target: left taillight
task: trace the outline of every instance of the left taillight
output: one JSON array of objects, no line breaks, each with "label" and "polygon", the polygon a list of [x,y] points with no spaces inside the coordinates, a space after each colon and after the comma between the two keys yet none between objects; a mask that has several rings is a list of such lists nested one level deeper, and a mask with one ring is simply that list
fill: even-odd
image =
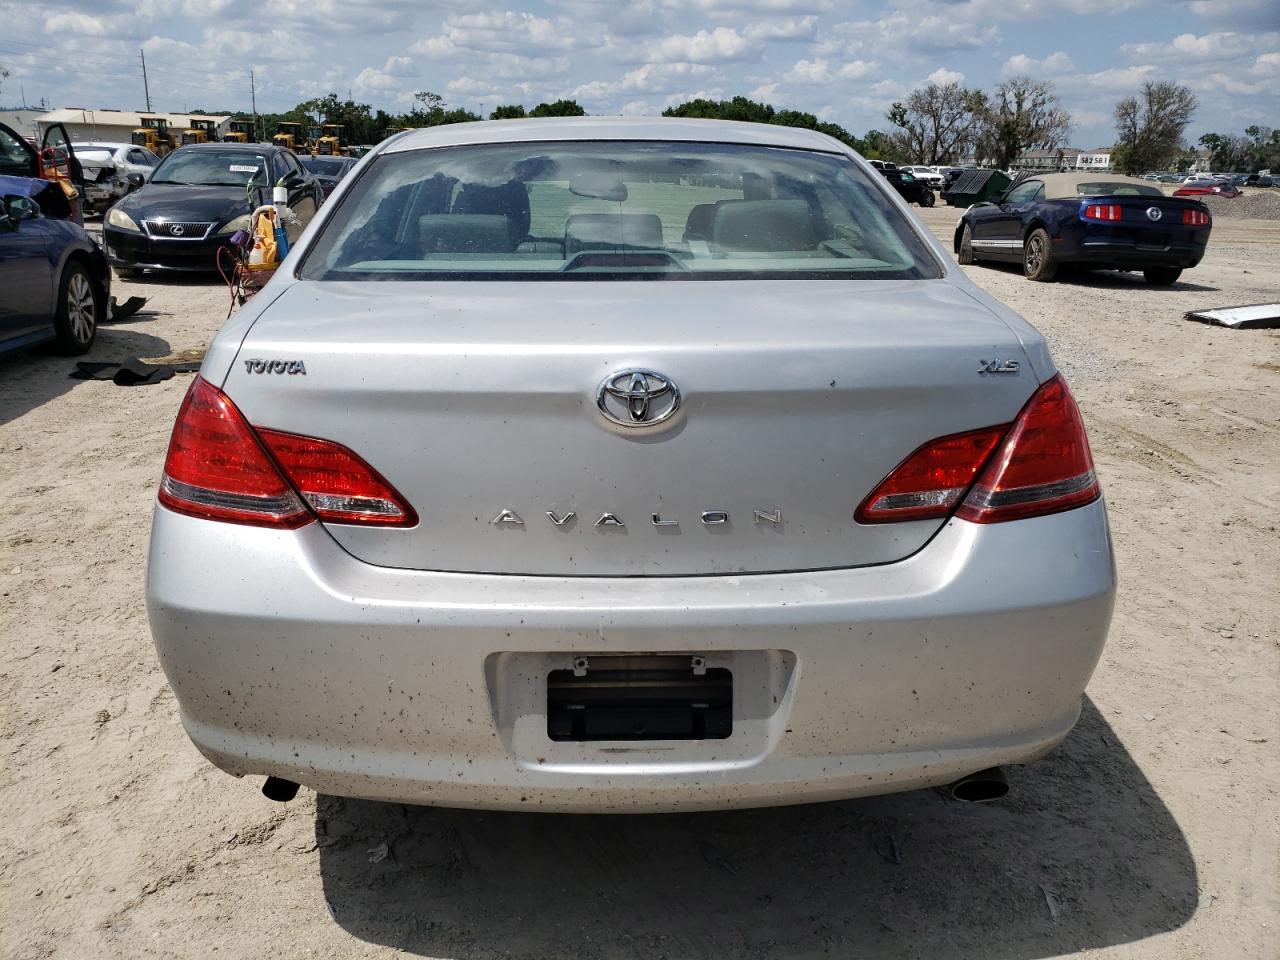
[{"label": "left taillight", "polygon": [[1123,207],[1118,204],[1085,204],[1081,216],[1086,219],[1106,222],[1118,221],[1123,218]]},{"label": "left taillight", "polygon": [[335,442],[274,430],[259,428],[257,432],[287,476],[320,520],[337,523],[401,527],[415,526],[418,519],[412,507],[382,476],[352,450]]},{"label": "left taillight", "polygon": [[407,502],[377,472],[351,450],[337,443],[270,430],[255,431],[227,396],[198,376],[185,397],[172,435],[158,494],[161,504],[177,512],[210,520],[289,529],[300,527],[316,519],[342,523],[413,526],[418,518]]}]

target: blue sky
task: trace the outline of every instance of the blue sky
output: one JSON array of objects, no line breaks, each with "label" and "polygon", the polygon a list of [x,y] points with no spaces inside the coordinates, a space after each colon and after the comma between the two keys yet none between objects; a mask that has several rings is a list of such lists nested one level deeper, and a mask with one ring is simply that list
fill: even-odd
[{"label": "blue sky", "polygon": [[437,90],[451,104],[487,110],[500,103],[575,97],[593,114],[651,114],[691,96],[727,97],[742,94],[815,113],[855,132],[890,128],[883,115],[891,102],[932,78],[988,88],[1020,72],[1053,81],[1076,122],[1071,144],[1087,148],[1111,143],[1113,104],[1148,79],[1185,82],[1201,99],[1190,138],[1210,130],[1235,134],[1253,122],[1280,128],[1280,0],[672,0],[553,0],[519,5],[395,0],[69,0],[46,4],[23,0],[21,18],[0,34],[0,61],[12,74],[0,90],[0,105],[45,98],[54,106],[142,108],[143,98],[138,51],[145,48],[153,107],[164,110],[249,108],[249,70],[256,72],[259,109],[281,109],[332,90],[395,112],[409,107],[414,90]]}]

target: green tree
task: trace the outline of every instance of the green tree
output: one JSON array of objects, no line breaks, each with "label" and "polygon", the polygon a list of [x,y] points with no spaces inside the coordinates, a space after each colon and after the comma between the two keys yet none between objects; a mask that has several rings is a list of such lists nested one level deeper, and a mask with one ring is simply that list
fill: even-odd
[{"label": "green tree", "polygon": [[529,112],[529,117],[552,117],[585,116],[587,111],[575,101],[570,99],[562,99],[551,103],[540,103]]},{"label": "green tree", "polygon": [[1175,159],[1175,168],[1178,173],[1187,173],[1193,166],[1198,158],[1197,152],[1193,149],[1187,148]]},{"label": "green tree", "polygon": [[1251,125],[1245,129],[1246,136],[1250,138],[1254,146],[1254,155],[1251,170],[1269,169],[1274,170],[1280,167],[1280,130],[1258,125]]},{"label": "green tree", "polygon": [[815,130],[832,137],[859,151],[863,149],[863,142],[839,125],[828,121],[819,120],[814,114],[788,109],[775,109],[772,105],[758,102],[739,96],[729,100],[714,101],[700,98],[670,107],[663,111],[663,116],[700,118],[774,124]]},{"label": "green tree", "polygon": [[311,100],[299,105],[304,108],[306,113],[319,117],[322,123],[340,124],[344,127],[343,138],[347,144],[364,144],[377,142],[381,129],[376,122],[370,105],[349,100],[341,100],[336,93],[330,93],[324,97]]},{"label": "green tree", "polygon": [[489,119],[494,120],[525,118],[527,114],[523,105],[501,105],[493,109],[490,114]]},{"label": "green tree", "polygon": [[991,160],[997,168],[1008,169],[1023,152],[1030,149],[1052,150],[1066,142],[1072,125],[1070,114],[1062,107],[1051,83],[1047,81],[1033,81],[1029,76],[1018,76],[1000,85],[988,100],[986,109],[980,119],[977,152],[979,156]]},{"label": "green tree", "polygon": [[1112,164],[1125,173],[1132,175],[1148,170],[1165,168],[1182,149],[1182,136],[1198,104],[1196,97],[1187,87],[1166,81],[1144,83],[1139,95],[1125,98],[1117,103],[1114,111],[1117,133],[1117,142],[1112,154]]},{"label": "green tree", "polygon": [[478,121],[482,117],[463,108],[446,109],[447,105],[442,96],[430,91],[414,93],[414,97],[421,105],[398,118],[401,122],[394,125],[410,127],[427,127],[461,122]]},{"label": "green tree", "polygon": [[970,90],[955,82],[946,84],[931,83],[912,92],[905,101],[893,103],[886,116],[898,129],[893,136],[895,147],[911,161],[929,165],[953,162],[975,145],[980,127],[988,109],[987,97],[979,91]]}]

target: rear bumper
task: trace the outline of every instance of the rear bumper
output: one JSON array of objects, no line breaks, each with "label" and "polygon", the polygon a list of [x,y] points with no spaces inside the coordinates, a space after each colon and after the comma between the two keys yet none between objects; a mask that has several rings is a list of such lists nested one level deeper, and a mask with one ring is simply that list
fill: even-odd
[{"label": "rear bumper", "polygon": [[[148,577],[148,607],[157,649],[192,740],[213,763],[234,775],[273,774],[331,793],[448,806],[584,811],[649,811],[785,804],[899,791],[943,783],[990,765],[1030,761],[1046,753],[1070,731],[1105,638],[1113,604],[1115,576],[1104,506],[1099,502],[1067,513],[986,527],[954,520],[910,560],[878,567],[810,573],[678,578],[558,578],[429,573],[374,567],[351,558],[317,525],[285,533],[209,522],[156,509]],[[552,742],[546,733],[546,670],[570,666],[573,656],[625,652],[691,653],[734,670],[734,732],[726,741]]]},{"label": "rear bumper", "polygon": [[1190,268],[1196,266],[1204,256],[1209,231],[1178,227],[1166,232],[1155,231],[1161,236],[1144,238],[1134,235],[1140,233],[1130,228],[1092,227],[1081,236],[1064,235],[1060,241],[1054,240],[1054,256],[1065,262],[1081,262],[1132,268],[1167,266]]}]

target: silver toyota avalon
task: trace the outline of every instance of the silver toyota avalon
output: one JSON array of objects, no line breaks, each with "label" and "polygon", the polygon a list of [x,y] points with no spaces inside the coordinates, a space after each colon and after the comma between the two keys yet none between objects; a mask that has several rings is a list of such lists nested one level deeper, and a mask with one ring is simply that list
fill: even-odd
[{"label": "silver toyota avalon", "polygon": [[268,775],[269,796],[289,797],[299,783],[327,793],[447,806],[597,812],[723,808],[828,800],[947,784],[980,770],[1039,759],[1070,732],[1107,633],[1116,582],[1107,519],[1080,413],[1039,332],[972,284],[872,167],[837,141],[808,130],[715,121],[582,118],[473,123],[401,133],[375,149],[339,187],[269,285],[218,333],[179,411],[159,488],[146,584],[152,633],[190,738],[211,762],[234,775]]}]

